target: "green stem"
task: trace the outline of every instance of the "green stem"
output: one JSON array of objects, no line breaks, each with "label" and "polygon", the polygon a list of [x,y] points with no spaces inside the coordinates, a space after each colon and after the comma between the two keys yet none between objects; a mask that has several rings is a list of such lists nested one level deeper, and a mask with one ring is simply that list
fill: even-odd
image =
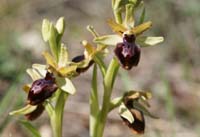
[{"label": "green stem", "polygon": [[103,133],[107,117],[108,113],[109,113],[110,105],[110,100],[113,86],[116,76],[117,73],[119,68],[119,64],[117,60],[115,59],[117,58],[113,58],[106,72],[106,74],[104,78],[104,90],[103,103],[102,108],[98,116],[97,117],[97,121],[95,129],[96,129],[94,136],[95,137],[103,137]]},{"label": "green stem", "polygon": [[96,119],[99,112],[99,103],[98,98],[97,83],[97,66],[95,63],[93,70],[93,74],[92,81],[91,86],[92,84],[92,89],[90,95],[90,137],[93,137],[96,129],[94,129],[95,127],[95,125],[97,121],[97,119]]},{"label": "green stem", "polygon": [[63,114],[64,110],[65,102],[68,96],[68,94],[67,93],[62,91],[62,90],[57,91],[60,92],[58,96],[57,102],[56,104],[54,113],[50,116],[51,120],[51,124],[53,132],[53,137],[62,137],[62,130]]}]

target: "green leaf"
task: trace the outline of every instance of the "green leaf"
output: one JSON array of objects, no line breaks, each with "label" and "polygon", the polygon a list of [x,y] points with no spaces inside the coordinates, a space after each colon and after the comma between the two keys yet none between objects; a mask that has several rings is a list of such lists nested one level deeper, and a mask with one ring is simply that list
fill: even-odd
[{"label": "green leaf", "polygon": [[64,33],[65,27],[65,22],[64,17],[60,17],[57,22],[56,24],[56,28],[59,34],[62,35]]},{"label": "green leaf", "polygon": [[122,39],[123,38],[117,35],[104,35],[106,36],[101,36],[94,39],[94,41],[95,43],[105,45],[116,46],[116,44],[123,41]]},{"label": "green leaf", "polygon": [[30,76],[33,80],[34,81],[39,79],[43,77],[34,69],[27,69],[26,71]]},{"label": "green leaf", "polygon": [[28,114],[34,111],[37,107],[36,105],[34,106],[29,104],[24,107],[20,109],[10,112],[9,115],[23,115]]},{"label": "green leaf", "polygon": [[29,130],[32,135],[32,137],[41,137],[41,136],[38,130],[29,122],[24,120],[20,120],[19,122],[27,129]]},{"label": "green leaf", "polygon": [[47,42],[49,40],[50,36],[50,22],[46,19],[44,19],[42,25],[42,35],[45,42]]},{"label": "green leaf", "polygon": [[73,95],[74,93],[75,95],[76,90],[73,84],[70,79],[66,78],[57,77],[57,79],[56,77],[57,83],[60,89],[68,93]]},{"label": "green leaf", "polygon": [[153,37],[143,36],[139,36],[138,38],[137,36],[136,43],[137,43],[142,47],[146,47],[153,46],[160,43],[164,41],[164,38],[162,37]]},{"label": "green leaf", "polygon": [[33,63],[32,68],[36,70],[44,77],[46,76],[47,68],[47,66],[46,65],[38,64],[34,64]]},{"label": "green leaf", "polygon": [[124,104],[125,103],[122,103],[119,108],[119,112],[120,116],[124,118],[130,122],[131,123],[135,122],[134,121],[134,118],[132,114]]}]

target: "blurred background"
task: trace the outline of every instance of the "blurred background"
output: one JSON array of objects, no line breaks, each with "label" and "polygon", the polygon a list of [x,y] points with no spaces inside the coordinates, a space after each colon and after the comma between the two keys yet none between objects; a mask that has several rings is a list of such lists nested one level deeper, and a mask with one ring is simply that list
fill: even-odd
[{"label": "blurred background", "polygon": [[[153,91],[153,98],[150,102],[151,106],[150,111],[161,118],[159,119],[153,119],[146,117],[146,131],[144,137],[200,137],[200,46],[200,11],[199,0],[152,0],[145,2],[146,10],[146,21],[150,19],[153,23],[153,28],[145,34],[165,37],[165,42],[158,46],[142,49],[142,56],[139,66],[128,72],[120,69],[121,72],[116,82],[113,97],[121,96],[123,91],[131,89]],[[45,63],[41,54],[43,50],[47,50],[47,45],[43,42],[41,34],[41,23],[44,18],[55,21],[61,16],[65,17],[67,23],[66,30],[63,41],[69,48],[71,58],[83,52],[83,49],[79,42],[84,39],[91,41],[93,37],[87,32],[86,27],[89,24],[93,25],[99,34],[107,34],[112,33],[106,23],[107,19],[112,18],[111,1],[105,0],[28,0],[0,0],[0,99],[0,136],[5,137],[32,137],[27,131],[18,121],[19,117],[12,117],[7,115],[11,110],[19,108],[25,104],[26,94],[21,90],[22,85],[31,81],[30,77],[25,72],[26,68],[30,68],[32,63]],[[63,137],[88,137],[89,124],[88,121],[89,108],[88,104],[92,69],[73,80],[77,88],[77,94],[69,98],[65,111]],[[105,131],[105,137],[135,137],[123,123],[115,110],[109,116]],[[45,112],[40,118],[32,123],[42,132],[42,137],[51,137],[51,130],[46,112]]]}]

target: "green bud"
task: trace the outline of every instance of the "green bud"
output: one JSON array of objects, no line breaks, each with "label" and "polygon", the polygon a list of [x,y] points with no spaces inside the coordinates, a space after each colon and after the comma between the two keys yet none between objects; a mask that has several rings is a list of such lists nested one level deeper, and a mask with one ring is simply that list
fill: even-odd
[{"label": "green bud", "polygon": [[56,27],[57,30],[60,35],[62,35],[64,33],[65,27],[65,22],[64,17],[60,17],[57,22],[55,27]]},{"label": "green bud", "polygon": [[49,40],[50,34],[50,22],[46,19],[44,19],[42,25],[42,35],[45,42],[47,42]]}]

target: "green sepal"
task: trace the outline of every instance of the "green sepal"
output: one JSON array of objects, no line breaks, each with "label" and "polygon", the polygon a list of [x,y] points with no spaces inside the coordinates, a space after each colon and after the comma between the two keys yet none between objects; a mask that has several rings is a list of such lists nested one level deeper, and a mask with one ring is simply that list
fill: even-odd
[{"label": "green sepal", "polygon": [[115,98],[110,101],[110,105],[108,106],[110,106],[109,111],[111,111],[117,107],[121,104],[123,100],[123,96]]},{"label": "green sepal", "polygon": [[134,108],[142,112],[144,112],[142,113],[152,118],[157,119],[158,119],[158,117],[152,114],[142,105],[138,102],[136,101],[134,101],[133,104]]},{"label": "green sepal", "polygon": [[137,26],[136,26],[132,29],[131,30],[132,33],[136,35],[135,36],[141,35],[141,34],[152,27],[152,23],[153,22],[150,21],[146,22]]},{"label": "green sepal", "polygon": [[51,51],[53,55],[56,59],[57,61],[58,59],[59,51],[59,47],[58,44],[60,43],[57,43],[57,38],[58,34],[57,30],[54,26],[52,22],[50,25],[50,32],[49,43]]},{"label": "green sepal", "polygon": [[47,66],[46,65],[38,64],[34,64],[33,63],[32,68],[38,71],[40,75],[42,75],[44,78],[46,76],[47,70]]},{"label": "green sepal", "polygon": [[135,122],[134,121],[134,118],[132,114],[124,104],[125,103],[122,103],[119,108],[119,114],[121,117],[126,119],[127,120],[131,123]]},{"label": "green sepal", "polygon": [[34,81],[39,79],[43,77],[34,69],[30,68],[26,70],[26,71],[32,79]]},{"label": "green sepal", "polygon": [[145,16],[146,12],[145,7],[144,7],[141,14],[139,21],[139,24],[142,24],[144,22],[145,18]]},{"label": "green sepal", "polygon": [[57,77],[56,80],[58,81],[56,81],[58,85],[59,88],[63,91],[68,93],[72,95],[75,94],[76,90],[73,84],[70,79],[66,78]]},{"label": "green sepal", "polygon": [[134,8],[133,4],[126,4],[125,9],[126,7],[126,12],[125,17],[124,24],[126,27],[127,28],[133,28],[134,26],[134,22],[135,24],[134,19]]},{"label": "green sepal", "polygon": [[77,65],[73,64],[72,65],[65,67],[59,68],[57,71],[57,73],[63,77],[69,77],[75,75],[76,75],[76,73]]},{"label": "green sepal", "polygon": [[34,111],[35,109],[36,111],[37,105],[33,105],[35,106],[29,104],[24,107],[20,109],[10,112],[9,115],[23,115],[28,114]]},{"label": "green sepal", "polygon": [[142,36],[138,36],[136,40],[136,44],[137,43],[142,47],[147,47],[156,45],[163,42],[164,40],[164,38],[162,37],[154,37]]},{"label": "green sepal", "polygon": [[65,45],[63,44],[61,44],[60,52],[59,56],[58,65],[59,69],[61,67],[65,67],[67,65],[68,61],[68,51]]},{"label": "green sepal", "polygon": [[54,68],[55,70],[57,68],[57,64],[55,60],[52,56],[50,56],[52,55],[47,52],[44,52],[42,53],[44,57],[46,60],[47,64]]},{"label": "green sepal", "polygon": [[104,35],[106,36],[101,36],[94,39],[94,41],[95,43],[105,45],[116,46],[116,44],[122,42],[123,40],[121,39],[123,38],[118,35]]}]

